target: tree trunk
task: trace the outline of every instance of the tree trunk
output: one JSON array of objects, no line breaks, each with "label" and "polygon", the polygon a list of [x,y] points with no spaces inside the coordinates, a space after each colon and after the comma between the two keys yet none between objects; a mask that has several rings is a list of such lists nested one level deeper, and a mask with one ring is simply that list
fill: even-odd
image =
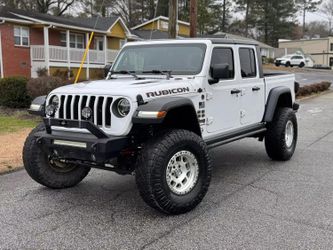
[{"label": "tree trunk", "polygon": [[224,0],[223,4],[223,8],[222,21],[222,31],[225,32],[226,30],[226,10],[227,0]]},{"label": "tree trunk", "polygon": [[190,37],[196,37],[197,33],[197,0],[190,0]]},{"label": "tree trunk", "polygon": [[248,37],[249,33],[248,35],[249,31],[248,33],[249,27],[249,18],[250,4],[250,0],[247,0],[246,5],[245,20],[245,36]]},{"label": "tree trunk", "polygon": [[178,1],[176,0],[170,0],[169,3],[169,25],[168,30],[169,34],[169,38],[174,39],[175,39],[177,34],[176,35],[177,23],[177,15]]}]

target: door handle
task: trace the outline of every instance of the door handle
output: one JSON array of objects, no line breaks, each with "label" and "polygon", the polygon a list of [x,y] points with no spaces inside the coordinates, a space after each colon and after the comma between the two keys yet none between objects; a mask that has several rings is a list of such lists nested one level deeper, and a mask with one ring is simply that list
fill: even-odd
[{"label": "door handle", "polygon": [[252,91],[259,91],[261,88],[257,86],[256,86],[252,88]]},{"label": "door handle", "polygon": [[241,93],[241,90],[239,89],[232,89],[231,92],[231,94],[237,94]]}]

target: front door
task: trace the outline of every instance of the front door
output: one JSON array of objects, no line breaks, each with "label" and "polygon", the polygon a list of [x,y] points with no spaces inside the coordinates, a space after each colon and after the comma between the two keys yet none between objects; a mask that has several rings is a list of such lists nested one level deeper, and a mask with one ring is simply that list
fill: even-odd
[{"label": "front door", "polygon": [[239,95],[241,95],[233,90],[237,89],[239,83],[236,79],[235,70],[235,52],[232,47],[224,46],[215,46],[213,50],[211,65],[216,64],[229,64],[229,76],[224,79],[220,79],[217,83],[210,83],[207,88],[206,115],[207,133],[213,133],[224,132],[240,127],[239,116],[240,104]]},{"label": "front door", "polygon": [[103,38],[99,37],[97,37],[96,39],[95,37],[94,45],[94,49],[99,51],[103,51],[104,49],[104,43]]}]

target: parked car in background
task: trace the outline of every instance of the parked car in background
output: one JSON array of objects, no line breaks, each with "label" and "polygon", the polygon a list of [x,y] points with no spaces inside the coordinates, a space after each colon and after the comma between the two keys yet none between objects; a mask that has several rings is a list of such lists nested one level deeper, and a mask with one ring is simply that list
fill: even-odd
[{"label": "parked car in background", "polygon": [[297,66],[302,68],[302,67],[306,66],[307,60],[303,55],[298,55],[294,54],[296,55],[286,55],[280,58],[277,58],[275,61],[275,65],[278,66],[285,65],[283,66],[290,67]]}]

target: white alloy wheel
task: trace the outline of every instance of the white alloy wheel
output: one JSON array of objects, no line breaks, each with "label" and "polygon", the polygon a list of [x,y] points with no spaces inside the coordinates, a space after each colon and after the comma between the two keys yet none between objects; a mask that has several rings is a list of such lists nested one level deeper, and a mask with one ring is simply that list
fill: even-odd
[{"label": "white alloy wheel", "polygon": [[294,126],[292,122],[293,121],[288,120],[288,121],[285,128],[285,142],[287,147],[290,148],[292,146],[294,138]]},{"label": "white alloy wheel", "polygon": [[166,178],[168,186],[172,192],[178,195],[184,195],[188,193],[193,189],[196,184],[198,180],[199,172],[199,167],[198,162],[194,154],[189,151],[182,150],[176,153],[172,156],[168,163],[166,171]]}]

